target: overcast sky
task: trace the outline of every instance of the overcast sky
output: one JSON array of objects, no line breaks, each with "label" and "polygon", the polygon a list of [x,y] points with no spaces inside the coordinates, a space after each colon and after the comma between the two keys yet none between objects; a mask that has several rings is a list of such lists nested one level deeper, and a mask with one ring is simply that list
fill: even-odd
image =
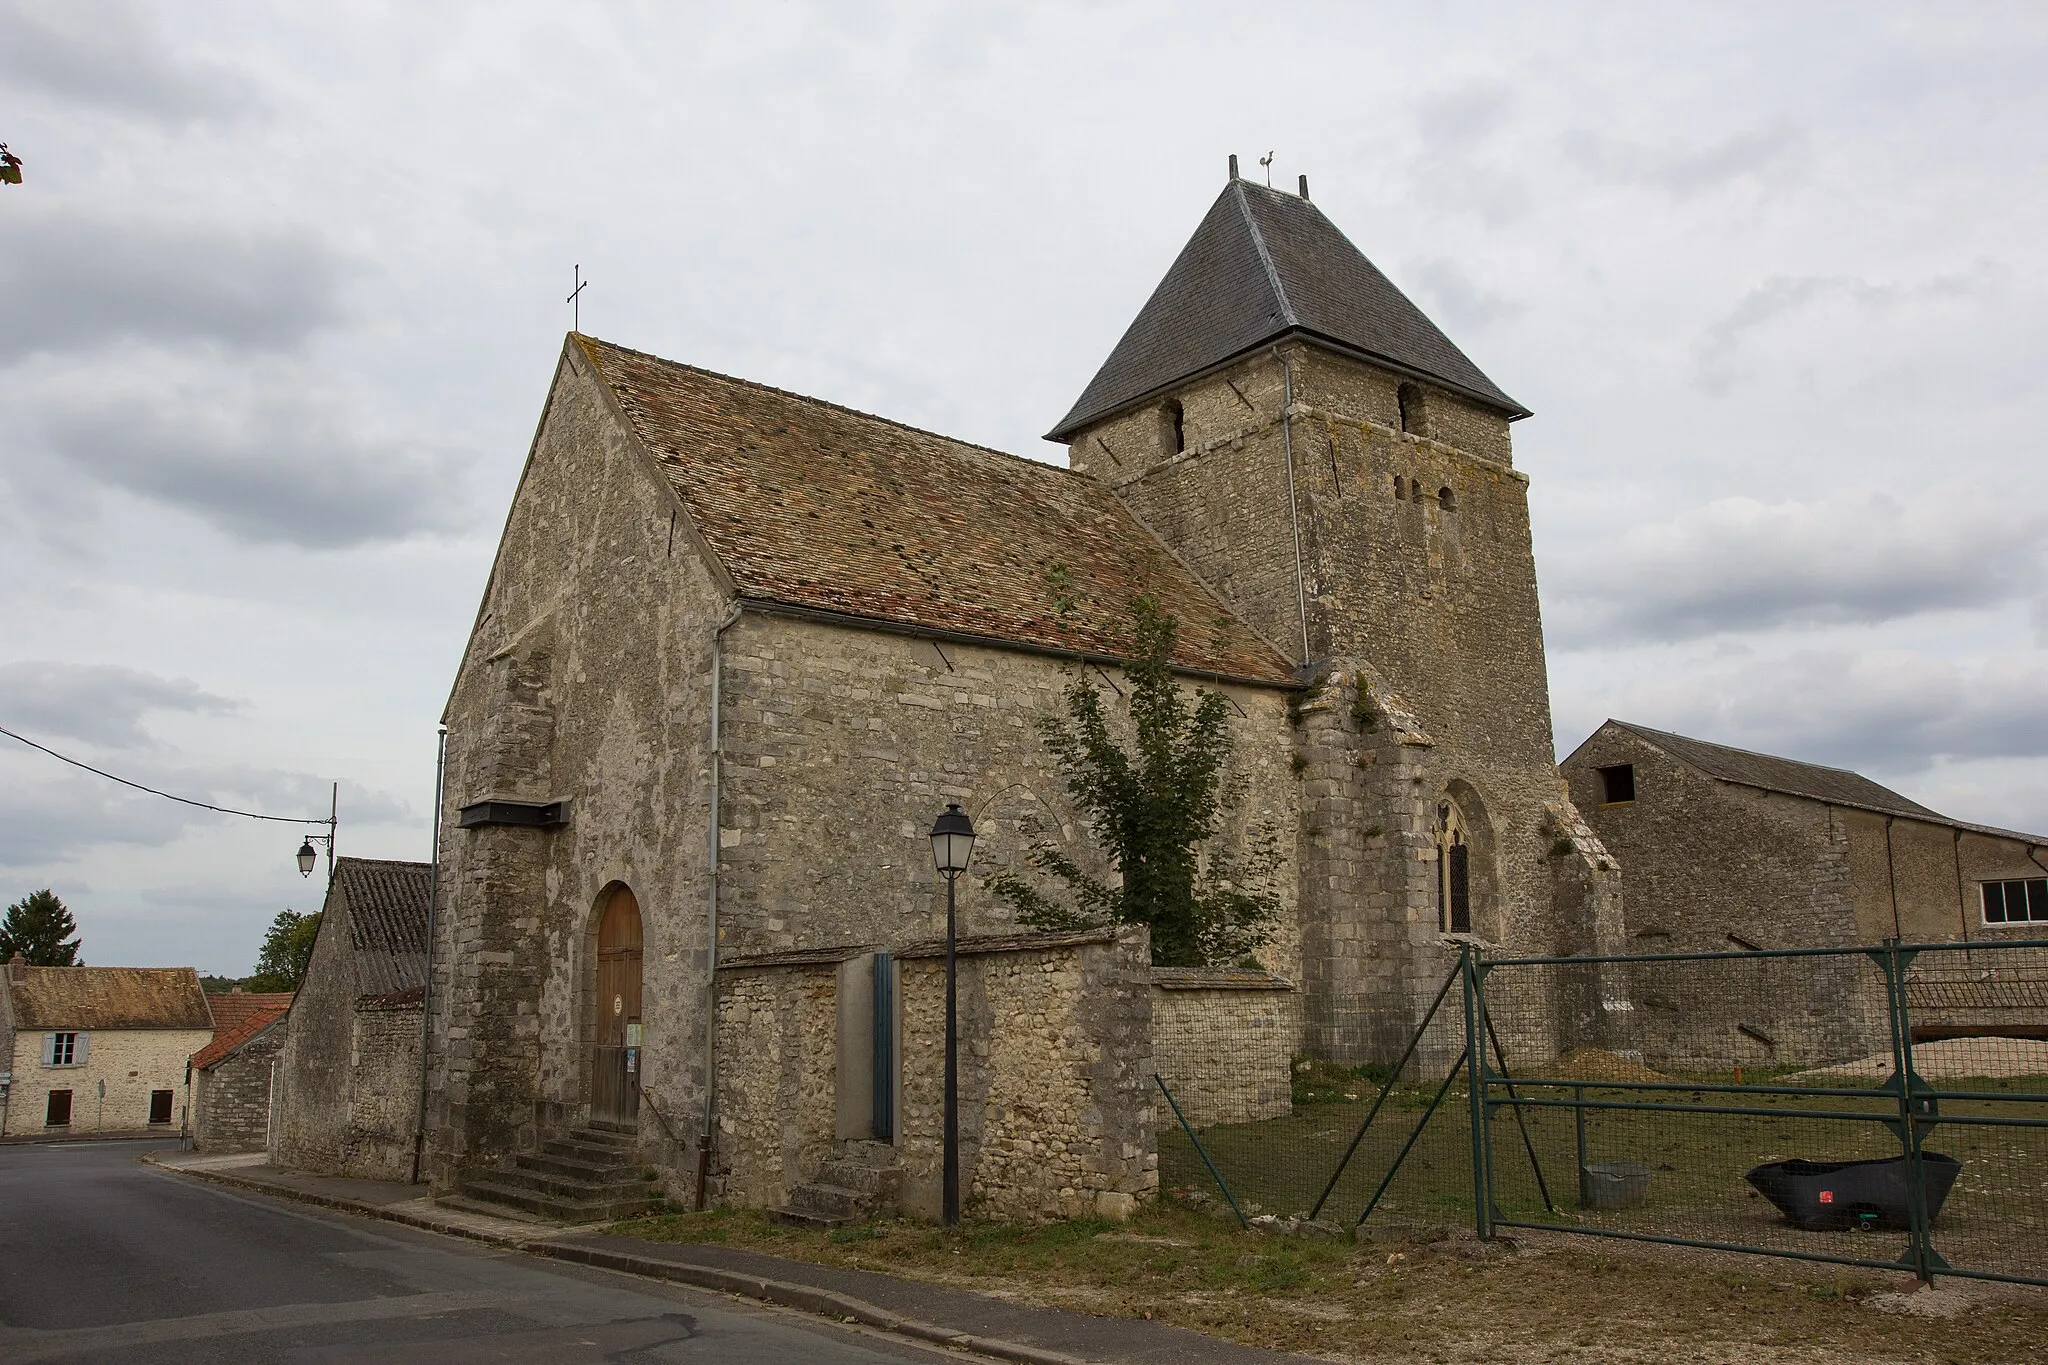
[{"label": "overcast sky", "polygon": [[[1061,453],[1038,438],[1070,405],[1222,186],[1226,156],[1275,154],[1275,185],[1309,174],[1317,203],[1533,416],[1515,427],[1516,463],[1529,473],[1560,751],[1610,716],[1862,771],[1954,816],[2048,832],[2048,396],[2048,7],[2032,4],[1032,5],[114,4],[0,0],[0,135],[25,161],[26,184],[0,190],[0,724],[148,783],[255,810],[316,813],[339,780],[345,854],[428,857],[435,726],[562,339],[572,264],[589,276],[582,325],[606,339],[1044,459]],[[78,915],[89,963],[176,963],[240,975],[277,909],[318,907],[290,860],[301,831],[205,815],[122,790],[0,741],[0,902],[50,883]]]}]

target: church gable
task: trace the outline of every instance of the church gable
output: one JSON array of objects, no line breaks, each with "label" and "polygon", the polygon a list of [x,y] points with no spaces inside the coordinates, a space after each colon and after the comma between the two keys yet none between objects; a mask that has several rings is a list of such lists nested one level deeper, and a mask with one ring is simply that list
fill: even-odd
[{"label": "church gable", "polygon": [[730,378],[580,336],[576,339],[742,599],[1061,652],[1120,656],[1128,640],[1130,600],[1149,595],[1183,623],[1177,663],[1189,670],[1265,682],[1290,681],[1292,667],[1173,556],[1101,483],[1058,468],[968,444],[805,397]]}]

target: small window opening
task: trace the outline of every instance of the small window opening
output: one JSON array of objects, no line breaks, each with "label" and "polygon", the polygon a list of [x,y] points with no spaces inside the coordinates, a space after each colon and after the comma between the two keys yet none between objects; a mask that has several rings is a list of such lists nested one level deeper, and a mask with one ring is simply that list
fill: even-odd
[{"label": "small window opening", "polygon": [[1446,512],[1452,512],[1456,510],[1455,494],[1452,489],[1447,486],[1439,489],[1437,497],[1441,509]]},{"label": "small window opening", "polygon": [[1406,483],[1403,476],[1396,474],[1393,478],[1394,494],[1397,500],[1406,500]]},{"label": "small window opening", "polygon": [[152,1125],[168,1125],[172,1120],[174,1091],[167,1089],[151,1090],[148,1122]]},{"label": "small window opening", "polygon": [[71,1121],[73,1092],[68,1089],[47,1091],[45,1127],[67,1127]]},{"label": "small window opening", "polygon": [[1632,802],[1636,797],[1635,776],[1632,763],[1597,768],[1602,784],[1602,801],[1607,804]]},{"label": "small window opening", "polygon": [[1397,390],[1397,400],[1401,430],[1405,433],[1421,434],[1422,418],[1422,394],[1418,385],[1411,383],[1401,383]]},{"label": "small window opening", "polygon": [[1184,408],[1178,400],[1169,400],[1166,406],[1166,414],[1170,425],[1171,445],[1173,453],[1182,453],[1185,449]]},{"label": "small window opening", "polygon": [[1470,852],[1462,817],[1455,805],[1445,801],[1439,808],[1438,844],[1439,858],[1438,879],[1439,927],[1441,932],[1463,934],[1472,932],[1470,896]]},{"label": "small window opening", "polygon": [[1987,881],[1980,884],[1983,906],[1983,916],[1985,924],[2009,924],[2035,922],[2048,922],[2048,877],[1999,881]]}]

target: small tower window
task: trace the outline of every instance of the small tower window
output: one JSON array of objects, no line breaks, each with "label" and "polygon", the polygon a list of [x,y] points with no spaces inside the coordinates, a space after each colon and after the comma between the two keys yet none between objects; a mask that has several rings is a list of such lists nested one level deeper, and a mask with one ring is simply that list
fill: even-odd
[{"label": "small tower window", "polygon": [[1422,435],[1423,419],[1422,393],[1418,385],[1411,383],[1401,383],[1396,391],[1401,431],[1411,434]]},{"label": "small tower window", "polygon": [[1403,476],[1396,474],[1393,478],[1394,494],[1397,500],[1406,500],[1406,483]]},{"label": "small tower window", "polygon": [[1446,933],[1465,934],[1472,932],[1470,884],[1470,850],[1462,814],[1453,802],[1440,803],[1437,835],[1438,853],[1438,894],[1439,930]]},{"label": "small tower window", "polygon": [[1437,497],[1440,508],[1446,512],[1454,512],[1456,508],[1455,496],[1453,490],[1447,486],[1439,489]]},{"label": "small tower window", "polygon": [[1633,802],[1636,795],[1635,776],[1632,763],[1601,767],[1597,769],[1601,781],[1603,803],[1610,804]]},{"label": "small tower window", "polygon": [[1172,453],[1181,453],[1186,449],[1184,423],[1184,408],[1178,400],[1169,400],[1165,406],[1165,412],[1169,428]]}]

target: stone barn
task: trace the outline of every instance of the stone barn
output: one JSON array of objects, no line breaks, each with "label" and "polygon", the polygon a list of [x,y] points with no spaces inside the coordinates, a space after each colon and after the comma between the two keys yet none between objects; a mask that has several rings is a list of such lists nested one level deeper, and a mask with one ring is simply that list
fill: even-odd
[{"label": "stone barn", "polygon": [[[585,1125],[628,1137],[677,1198],[828,1209],[855,1198],[937,1208],[938,956],[946,898],[925,835],[946,802],[967,808],[983,836],[961,885],[964,1183],[970,1202],[1006,1215],[1126,1210],[1156,1187],[1154,1065],[1214,1079],[1223,1047],[1260,1040],[1235,1104],[1279,1106],[1294,1052],[1391,1061],[1465,941],[1556,953],[1620,946],[1618,878],[1554,766],[1524,474],[1512,463],[1510,423],[1527,415],[1380,273],[1307,198],[1239,180],[1234,172],[1191,240],[1052,436],[1066,467],[985,449],[824,402],[572,334],[565,343],[450,699],[425,1117],[433,1179],[444,1188]],[[1282,923],[1255,963],[1155,975],[1143,931],[1029,932],[988,884],[1047,836],[1084,863],[1097,856],[1037,727],[1080,671],[1115,708],[1135,597],[1177,619],[1179,677],[1228,698],[1234,746],[1223,846],[1271,839]],[[1552,1048],[1621,1028],[1591,998],[1557,1012]]]},{"label": "stone barn", "polygon": [[190,1059],[188,1077],[191,1096],[190,1136],[198,1150],[225,1152],[266,1150],[276,1080],[275,1067],[286,1036],[285,1020],[292,1000],[292,993],[251,993],[239,989],[207,995],[215,1026],[213,1041]]},{"label": "stone barn", "polygon": [[416,1146],[426,951],[433,871],[431,863],[337,858],[305,979],[292,1002],[279,1061],[270,1149],[274,1163],[286,1168],[366,1179],[411,1180]]},{"label": "stone barn", "polygon": [[[1630,951],[1645,954],[1855,946],[2048,938],[2048,838],[1950,819],[1855,772],[1757,753],[1609,719],[1562,763],[1578,805],[1630,877]],[[1885,1046],[1887,1028],[1882,975],[1873,963],[1852,959],[1789,959],[1738,966],[1644,969],[1635,989],[1640,1044],[1651,1063],[1689,1069],[1802,1064],[1862,1056]],[[1959,954],[1923,954],[1908,981],[1915,1033],[1926,1039],[1986,1032],[2048,1037],[2048,964],[2013,954],[1986,955],[1965,966]]]}]

